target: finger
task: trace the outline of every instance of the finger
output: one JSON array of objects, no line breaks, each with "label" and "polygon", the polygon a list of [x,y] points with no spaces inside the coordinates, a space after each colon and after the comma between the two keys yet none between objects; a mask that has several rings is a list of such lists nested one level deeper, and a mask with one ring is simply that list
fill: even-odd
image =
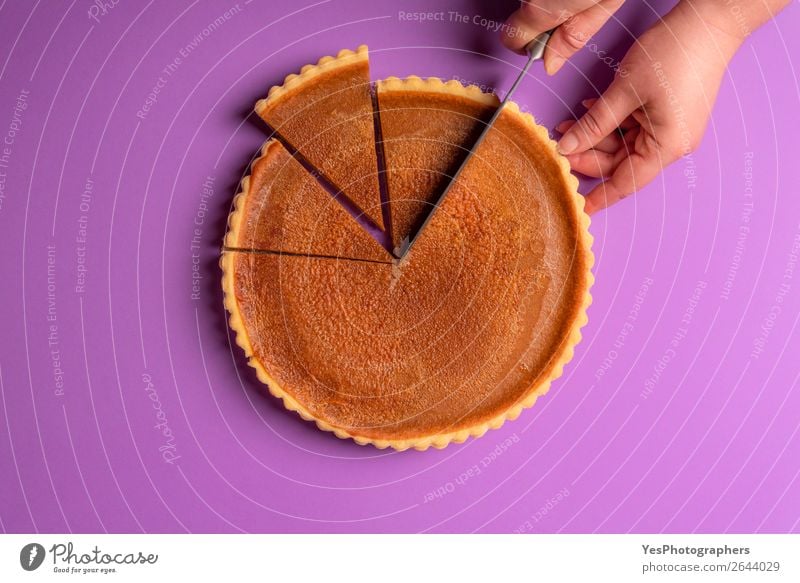
[{"label": "finger", "polygon": [[640,105],[626,84],[615,79],[606,91],[578,121],[561,139],[558,144],[559,150],[562,154],[572,154],[587,150],[593,147],[612,132]]},{"label": "finger", "polygon": [[[623,130],[630,130],[640,126],[632,114],[620,123],[619,128]],[[589,98],[580,102],[586,109],[590,109],[598,100],[600,98]]]},{"label": "finger", "polygon": [[573,170],[590,177],[599,178],[607,178],[611,176],[622,161],[632,153],[634,141],[639,130],[634,130],[623,138],[619,138],[619,145],[616,149],[609,151],[602,151],[596,148],[577,154],[566,156]]},{"label": "finger", "polygon": [[560,122],[556,125],[554,129],[559,133],[563,134],[571,127],[575,124],[577,120],[565,120]]},{"label": "finger", "polygon": [[544,56],[545,70],[550,75],[555,74],[563,65],[566,60],[585,46],[589,39],[600,30],[600,29],[624,2],[624,0],[602,0],[595,5],[571,16],[557,28],[548,42]]},{"label": "finger", "polygon": [[570,13],[562,9],[554,9],[548,2],[523,0],[520,7],[509,18],[502,29],[502,41],[506,47],[519,53],[523,53],[526,45],[540,34],[555,27],[563,22],[569,17]]},{"label": "finger", "polygon": [[[608,153],[616,153],[623,145],[623,138],[621,134],[617,132],[613,132],[603,139],[595,146],[594,150],[596,150]],[[563,134],[569,130],[569,128],[576,124],[576,120],[565,120],[555,126],[556,131]]]},{"label": "finger", "polygon": [[[609,179],[594,188],[586,197],[586,209],[589,214],[604,209],[616,203],[650,183],[668,164],[672,163],[674,159],[662,157],[663,152],[657,148],[651,147],[641,148],[637,143],[637,150],[621,161]],[[644,135],[643,139],[652,139]]]},{"label": "finger", "polygon": [[616,157],[615,153],[609,153],[594,149],[567,157],[572,170],[589,177],[596,178],[607,178],[611,176],[616,166]]}]

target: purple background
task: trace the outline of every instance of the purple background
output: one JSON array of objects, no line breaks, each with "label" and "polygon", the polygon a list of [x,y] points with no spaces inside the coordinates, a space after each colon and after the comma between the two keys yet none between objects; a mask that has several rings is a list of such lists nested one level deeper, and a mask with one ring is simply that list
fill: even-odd
[{"label": "purple background", "polygon": [[[2,273],[0,380],[0,525],[4,531],[512,532],[783,532],[800,530],[798,409],[800,271],[791,269],[800,231],[799,90],[792,56],[800,54],[800,7],[796,4],[751,37],[732,63],[702,147],[642,192],[592,222],[597,261],[590,320],[574,360],[546,398],[514,422],[477,440],[440,451],[394,453],[365,448],[318,431],[267,397],[227,333],[216,257],[235,186],[266,135],[250,109],[272,84],[323,55],[369,43],[373,78],[417,73],[506,88],[523,61],[500,48],[496,35],[470,19],[502,20],[516,3],[472,0],[439,2],[253,0],[248,2],[120,2],[89,18],[90,0],[71,2],[1,2],[0,9],[0,139],[16,126],[0,198]],[[611,70],[587,49],[552,80],[538,66],[519,92],[518,101],[550,128],[607,84]],[[671,2],[629,3],[594,42],[616,58]],[[471,22],[406,22],[398,12],[457,11]],[[193,298],[193,229],[199,228],[199,298]],[[81,216],[85,215],[85,288],[78,291]],[[162,75],[157,101],[142,119],[136,115]],[[159,407],[174,438],[169,443],[156,426]],[[16,97],[26,90],[28,107],[15,119]],[[202,213],[203,182],[213,181],[213,193]],[[63,395],[56,389],[55,356],[63,375]],[[202,31],[232,7],[234,12],[212,29]],[[92,185],[88,207],[80,204],[89,179]]]}]

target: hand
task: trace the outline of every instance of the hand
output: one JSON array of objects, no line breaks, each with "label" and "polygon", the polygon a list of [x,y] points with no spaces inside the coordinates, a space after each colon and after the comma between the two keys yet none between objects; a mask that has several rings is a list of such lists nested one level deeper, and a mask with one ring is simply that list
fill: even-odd
[{"label": "hand", "polygon": [[589,213],[605,208],[641,188],[655,178],[663,168],[694,150],[700,143],[728,62],[745,36],[717,26],[693,5],[682,2],[637,41],[624,58],[614,80],[601,97],[583,102],[589,109],[578,122],[564,121],[555,128],[564,134],[559,143],[559,149],[568,159],[574,171],[606,180],[586,195],[586,209]]},{"label": "hand", "polygon": [[544,63],[547,73],[551,75],[557,72],[568,58],[584,47],[588,41],[608,20],[625,0],[523,0],[522,5],[508,20],[502,36],[504,44],[509,48],[521,53],[525,46],[539,34],[558,26],[547,45],[544,56]]}]

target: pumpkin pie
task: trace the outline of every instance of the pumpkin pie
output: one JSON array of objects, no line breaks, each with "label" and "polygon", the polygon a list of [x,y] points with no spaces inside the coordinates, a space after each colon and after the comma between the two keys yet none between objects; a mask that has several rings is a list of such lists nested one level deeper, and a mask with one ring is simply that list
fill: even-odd
[{"label": "pumpkin pie", "polygon": [[286,149],[278,140],[270,139],[263,147],[260,156],[253,162],[251,174],[242,180],[241,189],[234,200],[233,210],[229,217],[229,230],[225,240],[226,248],[237,250],[273,251],[287,254],[314,255],[391,262],[391,256],[357,221]]},{"label": "pumpkin pie", "polygon": [[[359,443],[398,449],[440,447],[480,435],[516,417],[545,393],[571,358],[586,318],[592,274],[591,238],[576,181],[544,129],[511,103],[505,109],[404,261],[388,263],[324,257],[224,251],[221,261],[225,302],[236,337],[260,379],[289,408],[326,430]],[[378,102],[385,145],[390,214],[400,237],[418,222],[474,140],[475,133],[497,104],[494,97],[452,81],[393,78],[378,84]],[[282,219],[283,232],[308,233],[309,216],[300,212]],[[242,220],[241,204],[238,220],[232,220],[229,239],[247,225],[255,239],[270,228],[265,223]],[[347,249],[351,255],[365,252],[361,247]]]},{"label": "pumpkin pie", "polygon": [[[404,80],[392,78],[376,82],[386,170],[387,186],[393,233],[393,246],[398,249],[404,239],[416,230],[447,185],[499,104],[496,95],[483,93],[475,86],[465,88],[453,80],[445,83],[438,79],[429,79],[424,82],[416,76]],[[428,123],[431,115],[436,117],[438,124]]]},{"label": "pumpkin pie", "polygon": [[272,86],[267,97],[256,104],[256,112],[288,145],[318,170],[379,227],[383,227],[382,209],[376,157],[375,125],[367,46],[361,46],[355,51],[343,50],[335,57],[324,57],[317,64],[304,66],[298,74],[289,75],[281,86]]}]

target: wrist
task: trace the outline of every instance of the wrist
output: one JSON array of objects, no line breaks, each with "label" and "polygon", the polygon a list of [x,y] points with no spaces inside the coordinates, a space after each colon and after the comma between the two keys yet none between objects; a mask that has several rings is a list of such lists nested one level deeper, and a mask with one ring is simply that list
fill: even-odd
[{"label": "wrist", "polygon": [[714,28],[719,32],[740,44],[754,31],[776,15],[783,8],[789,4],[790,0],[681,0],[679,5],[693,12],[709,26]]},{"label": "wrist", "polygon": [[681,0],[675,7],[671,13],[690,31],[688,38],[682,38],[683,42],[689,43],[694,42],[696,50],[705,47],[709,52],[703,53],[709,55],[717,54],[726,61],[730,60],[750,33],[749,19],[742,20],[740,11],[730,8],[738,4],[738,0]]}]

